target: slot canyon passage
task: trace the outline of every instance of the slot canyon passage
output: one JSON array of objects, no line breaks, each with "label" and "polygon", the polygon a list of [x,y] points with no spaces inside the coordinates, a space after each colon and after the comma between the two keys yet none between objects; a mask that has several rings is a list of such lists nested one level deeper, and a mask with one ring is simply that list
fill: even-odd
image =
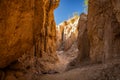
[{"label": "slot canyon passage", "polygon": [[83,13],[78,16],[74,16],[68,20],[63,22],[56,27],[56,24],[54,18],[54,11],[59,5],[60,0],[0,0],[0,80],[120,80],[120,0],[88,0],[88,13],[86,14]]}]

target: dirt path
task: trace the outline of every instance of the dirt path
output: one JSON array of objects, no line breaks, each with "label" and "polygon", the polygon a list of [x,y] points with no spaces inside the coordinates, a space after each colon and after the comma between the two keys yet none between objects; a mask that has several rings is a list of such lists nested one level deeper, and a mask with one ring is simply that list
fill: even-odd
[{"label": "dirt path", "polygon": [[120,80],[120,60],[116,60],[105,64],[100,64],[91,66],[87,66],[82,68],[77,68],[63,73],[57,74],[51,74],[43,75],[39,77],[38,76],[38,80]]},{"label": "dirt path", "polygon": [[61,51],[58,52],[57,51],[60,62],[57,65],[59,66],[55,69],[60,73],[53,74],[49,74],[39,75],[37,76],[37,80],[120,80],[120,59],[117,59],[109,61],[103,64],[91,64],[84,66],[72,69],[68,71],[65,71],[65,70],[67,67],[68,63],[72,61],[76,56],[77,58],[78,52],[78,50],[77,49],[73,49],[73,48],[65,52]]},{"label": "dirt path", "polygon": [[97,64],[89,65],[81,67],[79,67],[74,69],[68,70],[70,71],[65,71],[65,70],[67,67],[68,63],[76,57],[77,57],[78,51],[77,49],[75,50],[70,49],[69,51],[65,52],[61,51],[57,52],[58,54],[59,60],[60,58],[60,63],[58,65],[57,71],[60,73],[53,74],[49,74],[41,75],[36,79],[39,80],[120,80],[120,59],[117,59],[109,61],[103,64]]},{"label": "dirt path", "polygon": [[78,51],[77,49],[71,52],[72,51],[65,51],[67,52],[61,51],[57,51],[58,56],[59,60],[60,61],[57,65],[56,71],[60,73],[64,72],[67,67],[67,66],[69,63],[70,62],[75,58],[77,57]]}]

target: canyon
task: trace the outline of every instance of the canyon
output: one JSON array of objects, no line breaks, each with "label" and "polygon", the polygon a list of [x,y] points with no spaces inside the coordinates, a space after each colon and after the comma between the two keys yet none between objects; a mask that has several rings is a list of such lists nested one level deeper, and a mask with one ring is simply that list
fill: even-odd
[{"label": "canyon", "polygon": [[83,13],[79,16],[74,16],[68,20],[63,22],[56,26],[54,18],[54,11],[59,5],[60,0],[0,0],[0,80],[119,80],[120,78],[120,0],[89,0],[88,7],[88,14]]}]

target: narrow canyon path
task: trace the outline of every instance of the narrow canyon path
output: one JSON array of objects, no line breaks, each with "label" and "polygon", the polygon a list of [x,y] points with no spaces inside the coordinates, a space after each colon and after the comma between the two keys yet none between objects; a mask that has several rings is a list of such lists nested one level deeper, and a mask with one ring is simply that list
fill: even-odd
[{"label": "narrow canyon path", "polygon": [[57,51],[58,57],[60,61],[57,65],[56,71],[58,71],[58,73],[52,74],[44,74],[37,77],[37,80],[120,80],[120,59],[118,58],[119,59],[114,59],[110,61],[108,61],[102,64],[89,64],[85,66],[78,65],[77,68],[70,69],[69,71],[66,71],[67,67],[68,69],[68,64],[74,59],[77,57],[78,53],[78,49],[75,48],[75,45],[74,45],[67,51]]},{"label": "narrow canyon path", "polygon": [[67,65],[74,59],[77,57],[78,53],[78,49],[77,49],[70,47],[72,48],[67,51],[57,51],[56,53],[58,54],[59,62],[60,63],[57,63],[56,71],[60,73],[62,73],[67,69]]},{"label": "narrow canyon path", "polygon": [[85,67],[72,69],[72,70],[61,73],[56,74],[52,74],[40,75],[42,76],[38,77],[38,80],[110,80],[108,79],[113,80],[120,80],[120,59],[118,59],[102,64],[96,64],[91,66],[89,65]]}]

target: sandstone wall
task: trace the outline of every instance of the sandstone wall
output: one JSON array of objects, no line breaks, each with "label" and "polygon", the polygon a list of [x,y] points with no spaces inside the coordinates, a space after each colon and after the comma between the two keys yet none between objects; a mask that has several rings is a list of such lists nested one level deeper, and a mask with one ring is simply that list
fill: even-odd
[{"label": "sandstone wall", "polygon": [[[30,55],[36,58],[38,58],[40,63],[39,64],[40,70],[44,71],[48,71],[52,69],[54,65],[58,60],[56,53],[56,30],[53,11],[58,6],[59,2],[59,0],[0,0],[0,71],[1,69],[0,74],[1,77],[3,72],[4,74],[4,70],[7,66],[7,71],[12,65],[12,69],[13,71],[7,72],[6,70],[7,75],[5,74],[7,76],[13,75],[14,72],[16,73],[16,69],[15,72],[14,69],[18,68],[22,67],[17,64],[19,63],[15,62],[24,54]],[[14,65],[10,63],[15,63],[13,64],[18,66],[13,66]],[[26,65],[30,64],[29,63],[26,62]],[[33,66],[37,64],[35,63],[34,63]],[[53,65],[50,65],[51,64]]]},{"label": "sandstone wall", "polygon": [[74,16],[74,17],[66,21],[65,21],[58,25],[57,30],[57,44],[58,50],[62,50],[66,51],[71,48],[71,47],[76,40],[77,40],[78,32],[78,27],[77,26],[79,17],[78,16]]},{"label": "sandstone wall", "polygon": [[80,16],[78,23],[77,27],[78,25],[78,31],[77,44],[76,44],[78,48],[79,52],[78,50],[78,54],[76,58],[70,62],[68,66],[67,65],[68,69],[68,70],[76,66],[81,65],[83,65],[81,64],[89,60],[90,59],[89,55],[90,57],[90,43],[88,38],[88,34],[86,33],[88,33],[87,26],[87,15],[84,13],[83,12]]},{"label": "sandstone wall", "polygon": [[118,0],[89,0],[88,18],[88,32],[90,43],[90,57],[93,63],[94,62],[103,62],[110,59],[114,58],[118,58],[116,57],[120,56],[120,50],[119,52],[120,48],[120,16],[119,18],[120,14],[120,1]]},{"label": "sandstone wall", "polygon": [[33,29],[32,31],[33,25],[33,0],[8,0],[10,1],[6,0],[0,0],[0,68],[3,68],[7,66],[11,63],[16,60],[23,54],[29,50],[33,45]]},{"label": "sandstone wall", "polygon": [[88,38],[87,29],[87,15],[83,13],[83,14],[80,15],[80,18],[78,24],[78,31],[79,29],[77,40],[78,43],[77,43],[79,51],[78,58],[77,56],[78,62],[79,62],[83,61],[87,59],[89,59],[89,51],[90,47]]},{"label": "sandstone wall", "polygon": [[[58,6],[59,2],[59,0],[36,0],[35,3],[34,21],[33,34],[34,38],[34,42],[35,46],[34,45],[35,51],[35,56],[39,57],[39,59],[40,57],[42,62],[43,60],[43,63],[41,63],[43,67],[47,67],[46,63],[45,62],[48,61],[48,65],[50,63],[56,63],[54,62],[58,61],[57,54],[55,53],[56,51],[56,25],[54,19],[54,12],[53,14],[54,9]],[[42,4],[44,5],[41,5]]]},{"label": "sandstone wall", "polygon": [[[109,60],[115,59],[120,57],[120,4],[119,6],[120,2],[119,0],[89,0],[88,11],[88,16],[87,18],[88,20],[85,19],[80,17],[79,23],[78,24],[79,28],[78,37],[78,46],[79,52],[78,57],[69,64],[68,67],[71,66],[75,65],[81,62],[87,61],[86,59],[90,59],[89,61],[93,63],[103,63]],[[86,63],[88,64],[90,62]],[[82,13],[81,16],[83,15]]]}]

